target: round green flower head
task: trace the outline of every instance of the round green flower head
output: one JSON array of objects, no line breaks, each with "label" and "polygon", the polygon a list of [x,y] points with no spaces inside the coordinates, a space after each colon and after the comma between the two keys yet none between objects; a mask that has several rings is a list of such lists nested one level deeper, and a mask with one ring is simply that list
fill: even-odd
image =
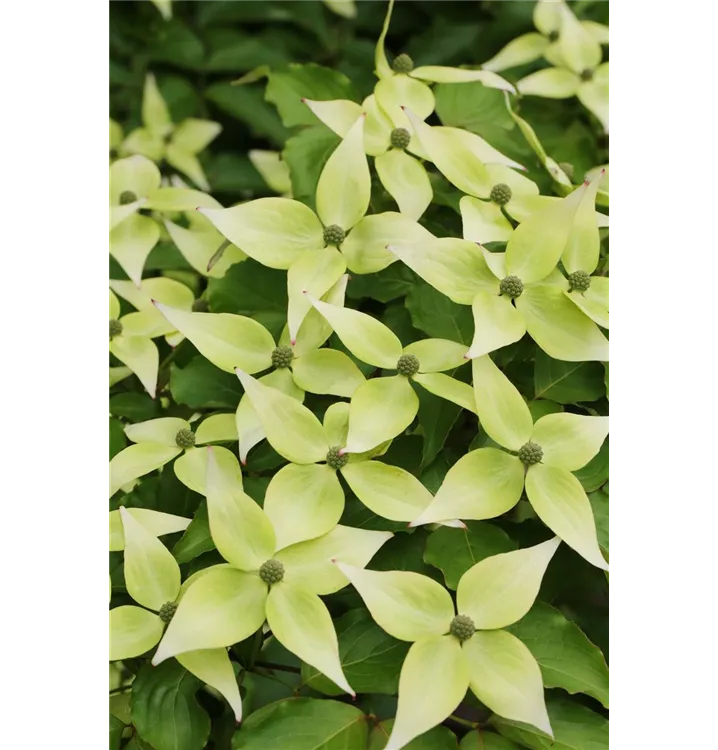
[{"label": "round green flower head", "polygon": [[490,200],[497,204],[502,206],[507,204],[511,200],[512,194],[511,187],[504,183],[499,183],[494,185],[490,193]]},{"label": "round green flower head", "polygon": [[284,578],[284,566],[279,560],[271,559],[264,562],[259,569],[259,575],[262,580],[269,585],[279,583]]},{"label": "round green flower head", "polygon": [[195,435],[191,430],[186,428],[182,428],[177,432],[175,439],[177,446],[181,448],[189,448],[195,446]]},{"label": "round green flower head", "polygon": [[580,74],[581,80],[585,82],[587,81],[591,81],[594,75],[593,69],[588,68],[583,70]]},{"label": "round green flower head", "polygon": [[397,363],[396,368],[399,374],[408,377],[412,376],[419,372],[420,367],[420,363],[417,357],[412,354],[402,354]]},{"label": "round green flower head", "polygon": [[591,283],[591,278],[589,274],[584,271],[579,270],[572,273],[568,276],[568,280],[570,291],[586,292],[590,287]]},{"label": "round green flower head", "polygon": [[510,275],[501,280],[500,285],[500,295],[506,295],[513,299],[514,299],[522,295],[523,289],[523,282],[516,276]]},{"label": "round green flower head", "polygon": [[159,611],[159,617],[165,624],[169,624],[173,617],[176,611],[178,606],[177,602],[170,601],[163,604]]},{"label": "round green flower head", "polygon": [[195,300],[192,305],[192,312],[208,312],[209,306],[207,300],[199,298]]},{"label": "round green flower head", "polygon": [[456,615],[453,619],[450,625],[450,634],[454,636],[461,641],[465,641],[471,638],[475,634],[476,630],[473,620],[469,617],[465,615]]},{"label": "round green flower head", "polygon": [[558,30],[554,30],[549,33],[548,37],[549,41],[553,43],[559,40],[559,32]]},{"label": "round green flower head", "polygon": [[137,197],[135,193],[131,191],[127,190],[121,193],[119,199],[119,205],[125,205],[130,204],[136,201]]},{"label": "round green flower head", "polygon": [[399,149],[406,149],[411,141],[411,135],[407,129],[403,128],[396,128],[391,131],[390,138],[391,147]]},{"label": "round green flower head", "polygon": [[392,65],[394,71],[398,73],[407,74],[413,70],[414,66],[412,58],[404,52],[395,58]]},{"label": "round green flower head", "polygon": [[122,334],[123,330],[123,324],[118,320],[114,319],[110,319],[110,339],[111,339]]},{"label": "round green flower head", "polygon": [[527,466],[533,465],[539,463],[543,457],[543,450],[536,442],[529,441],[520,448],[518,452],[518,458]]},{"label": "round green flower head", "polygon": [[349,455],[340,453],[340,446],[336,446],[329,449],[326,456],[326,462],[329,467],[335,470],[340,470],[349,462]]},{"label": "round green flower head", "polygon": [[272,365],[276,368],[280,369],[289,367],[294,357],[294,350],[289,346],[278,346],[272,352],[271,357]]},{"label": "round green flower head", "polygon": [[572,180],[574,176],[574,167],[571,163],[567,162],[561,162],[557,165],[561,168],[568,178]]},{"label": "round green flower head", "polygon": [[345,231],[337,225],[331,225],[324,228],[323,237],[325,244],[337,246],[343,242],[346,236]]}]

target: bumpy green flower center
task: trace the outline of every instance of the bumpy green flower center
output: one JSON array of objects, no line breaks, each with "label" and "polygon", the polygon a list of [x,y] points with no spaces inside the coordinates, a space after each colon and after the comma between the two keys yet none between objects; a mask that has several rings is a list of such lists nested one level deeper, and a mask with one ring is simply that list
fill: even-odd
[{"label": "bumpy green flower center", "polygon": [[510,186],[504,183],[499,183],[494,185],[490,193],[490,200],[497,204],[502,206],[507,204],[511,200],[512,192]]},{"label": "bumpy green flower center", "polygon": [[176,611],[178,606],[178,602],[169,601],[162,605],[159,611],[159,617],[165,624],[169,624],[173,617]]},{"label": "bumpy green flower center", "polygon": [[554,30],[549,33],[548,37],[549,41],[553,43],[559,40],[559,32],[558,30]]},{"label": "bumpy green flower center", "polygon": [[516,276],[510,275],[501,280],[500,285],[500,295],[505,295],[513,299],[518,298],[522,293],[524,288],[521,279]]},{"label": "bumpy green flower center", "polygon": [[591,81],[594,75],[593,69],[587,68],[580,73],[580,77],[583,82]]},{"label": "bumpy green flower center", "polygon": [[349,455],[340,453],[340,446],[336,446],[329,449],[326,456],[326,462],[329,467],[335,470],[340,470],[349,462]]},{"label": "bumpy green flower center", "polygon": [[272,352],[271,357],[272,365],[276,368],[280,369],[289,367],[294,357],[294,350],[289,346],[278,346]]},{"label": "bumpy green flower center", "polygon": [[343,242],[346,236],[346,232],[342,228],[337,225],[330,225],[325,228],[323,234],[323,238],[326,245],[331,245],[338,246]]},{"label": "bumpy green flower center", "polygon": [[132,203],[136,201],[137,197],[135,193],[131,191],[127,190],[121,193],[119,199],[119,205],[127,205]]},{"label": "bumpy green flower center", "polygon": [[178,447],[183,448],[189,448],[195,446],[195,434],[189,428],[182,428],[176,433],[175,441]]},{"label": "bumpy green flower center", "polygon": [[396,367],[399,374],[408,377],[415,375],[420,370],[420,363],[417,357],[412,354],[404,354],[398,359]]},{"label": "bumpy green flower center", "polygon": [[408,130],[404,128],[396,128],[391,131],[390,140],[391,146],[398,149],[406,149],[411,141],[411,136]]},{"label": "bumpy green flower center", "polygon": [[568,280],[570,291],[586,292],[591,286],[591,278],[589,274],[584,271],[579,270],[572,273],[568,276]]},{"label": "bumpy green flower center", "polygon": [[543,451],[540,445],[532,441],[529,441],[520,448],[518,452],[518,459],[528,466],[539,463],[543,457]]},{"label": "bumpy green flower center", "polygon": [[207,300],[199,298],[195,300],[192,305],[192,312],[206,312],[209,310],[209,306]]},{"label": "bumpy green flower center", "polygon": [[109,334],[111,339],[122,334],[123,330],[123,324],[119,320],[115,319],[110,319],[110,332]]},{"label": "bumpy green flower center", "polygon": [[259,570],[259,575],[262,581],[263,581],[269,585],[277,584],[283,580],[285,570],[283,564],[279,560],[273,559],[269,559],[262,564]]},{"label": "bumpy green flower center", "polygon": [[465,641],[471,638],[475,634],[476,630],[473,620],[469,617],[465,615],[456,615],[453,619],[450,625],[450,634],[454,636],[461,641]]},{"label": "bumpy green flower center", "polygon": [[405,53],[402,53],[394,59],[392,67],[395,72],[400,73],[407,74],[412,71],[414,67],[414,63],[411,57]]}]

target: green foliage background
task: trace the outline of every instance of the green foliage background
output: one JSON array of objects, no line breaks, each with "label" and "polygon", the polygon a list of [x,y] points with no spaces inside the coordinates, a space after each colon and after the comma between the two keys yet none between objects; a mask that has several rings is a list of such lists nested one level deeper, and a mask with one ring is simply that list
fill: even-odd
[{"label": "green foliage background", "polygon": [[[139,124],[145,73],[154,73],[175,122],[194,115],[222,123],[222,133],[200,157],[214,194],[224,205],[273,194],[247,157],[250,148],[280,150],[289,166],[294,197],[311,205],[319,172],[338,140],[300,104],[300,97],[362,99],[373,91],[373,51],[386,9],[384,2],[359,2],[357,19],[341,19],[321,2],[180,2],[173,5],[173,19],[165,21],[150,2],[111,2],[110,49],[110,115],[128,132]],[[355,703],[274,642],[257,657],[252,643],[239,643],[230,652],[241,674],[246,718],[237,732],[231,711],[172,659],[153,669],[144,659],[129,660],[110,700],[110,748],[170,750],[341,750],[380,750],[386,738],[386,720],[395,714],[397,678],[407,647],[374,625],[356,592],[349,587],[326,599],[335,621],[346,674],[359,694]],[[601,750],[607,747],[608,584],[605,575],[562,544],[546,576],[535,609],[510,629],[526,643],[542,667],[557,750]],[[512,513],[490,522],[468,522],[468,529],[410,530],[371,514],[348,490],[344,524],[399,532],[372,560],[373,570],[416,570],[454,588],[460,575],[482,557],[543,540],[546,531],[524,498]],[[516,36],[532,30],[532,2],[401,2],[397,3],[386,47],[393,53],[407,51],[418,64],[481,64]],[[134,376],[111,388],[110,455],[126,446],[122,425],[160,417],[235,410],[243,391],[238,379],[212,366],[185,340],[172,355],[166,346],[156,402],[148,396]],[[470,308],[456,305],[398,263],[379,273],[351,279],[346,304],[377,316],[406,344],[422,336],[444,337],[470,344],[473,328]],[[602,363],[565,363],[549,358],[527,337],[497,353],[496,361],[529,402],[534,418],[551,410],[607,415],[607,374]],[[170,243],[159,243],[145,266],[145,275],[165,274],[183,281],[208,300],[211,312],[233,312],[255,318],[277,337],[286,319],[286,275],[249,260],[233,267],[222,280],[200,280]],[[435,492],[449,468],[469,450],[491,443],[473,415],[423,391],[417,422],[408,433],[395,439],[383,461],[407,469]],[[429,121],[472,129],[509,156],[525,164],[543,194],[552,194],[551,182],[505,110],[502,93],[476,84],[436,86],[437,112]],[[571,163],[577,175],[608,161],[607,140],[577,100],[528,99],[521,100],[519,114],[531,123],[549,154],[559,162]],[[222,561],[211,542],[204,500],[167,472],[144,478],[122,504],[194,517],[186,533],[164,538],[186,575]],[[456,716],[409,745],[412,750],[549,748],[548,739],[493,716],[469,694]],[[593,505],[602,548],[608,549],[608,443],[578,475]],[[461,236],[459,192],[440,177],[431,176],[436,199],[420,222],[438,236]],[[265,441],[249,453],[245,491],[261,504],[268,481],[284,460]],[[124,589],[121,553],[111,553],[113,607],[131,602]],[[571,7],[579,17],[608,23],[608,2],[575,2]],[[263,65],[272,75],[238,87],[231,82]],[[332,400],[307,394],[306,405],[320,416]],[[393,210],[393,201],[379,190],[374,211]],[[512,81],[539,67],[537,63],[505,74]],[[113,261],[110,278],[126,278]],[[468,382],[468,367],[453,375]],[[334,335],[331,346],[342,348]]]}]

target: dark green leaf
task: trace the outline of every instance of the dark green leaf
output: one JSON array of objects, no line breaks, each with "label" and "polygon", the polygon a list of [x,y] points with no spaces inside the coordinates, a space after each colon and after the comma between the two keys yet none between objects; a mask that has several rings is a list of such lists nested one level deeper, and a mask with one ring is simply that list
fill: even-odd
[{"label": "dark green leaf", "polygon": [[607,438],[598,453],[586,466],[574,472],[586,491],[587,492],[592,492],[598,489],[608,480],[609,472],[609,442]]},{"label": "dark green leaf", "polygon": [[351,81],[342,73],[313,63],[303,64],[290,63],[286,71],[270,71],[265,96],[266,100],[275,105],[285,126],[290,127],[298,125],[316,125],[318,120],[308,107],[302,102],[302,98],[320,101],[342,99],[357,100],[358,95]]},{"label": "dark green leaf", "polygon": [[609,496],[607,493],[608,484],[605,484],[602,490],[591,492],[588,496],[591,503],[596,524],[599,545],[607,551],[609,548]]},{"label": "dark green leaf", "polygon": [[516,549],[517,545],[505,532],[498,527],[482,521],[468,521],[466,530],[447,527],[441,527],[430,534],[424,555],[424,560],[442,571],[448,587],[455,590],[460,578],[471,567],[487,557]]},{"label": "dark green leaf", "polygon": [[419,398],[419,405],[418,418],[423,435],[422,466],[429,465],[441,450],[461,411],[460,407],[433,394],[418,386],[415,390]]},{"label": "dark green leaf", "polygon": [[119,750],[121,742],[122,734],[125,728],[125,724],[114,715],[110,714],[109,719],[109,746],[110,750]]},{"label": "dark green leaf", "polygon": [[394,536],[386,542],[373,558],[371,564],[371,569],[383,571],[399,570],[416,572],[435,577],[436,571],[426,565],[424,558],[424,552],[429,533],[423,528],[418,528]]},{"label": "dark green leaf", "polygon": [[[402,747],[404,750],[458,750],[457,738],[452,731],[445,727],[438,726],[421,735]],[[383,750],[386,746],[394,721],[392,718],[375,725],[371,732],[367,750]]]},{"label": "dark green leaf", "polygon": [[162,31],[156,38],[156,42],[149,51],[150,56],[154,61],[168,62],[184,68],[195,69],[201,69],[204,56],[204,48],[200,39],[176,17],[163,24]]},{"label": "dark green leaf", "polygon": [[119,452],[126,446],[127,442],[122,423],[117,419],[110,417],[109,434],[110,432],[110,459]]},{"label": "dark green leaf", "polygon": [[608,669],[602,653],[586,636],[577,625],[566,618],[561,612],[542,602],[536,602],[533,608],[518,622],[507,628],[527,646],[540,665],[545,686],[549,688],[559,687],[570,693],[584,693],[595,698],[608,708]]},{"label": "dark green leaf", "polygon": [[399,262],[393,264],[381,271],[373,274],[353,275],[347,287],[347,297],[351,299],[361,299],[367,297],[385,303],[406,295],[416,282],[416,278],[412,271]]},{"label": "dark green leaf", "polygon": [[553,359],[547,355],[541,350],[537,348],[534,373],[535,399],[544,398],[564,404],[595,401],[603,396],[605,391],[603,366],[598,362],[566,362]]},{"label": "dark green leaf", "polygon": [[155,418],[158,414],[158,409],[157,402],[152,399],[147,393],[140,393],[128,392],[114,395],[110,397],[110,413],[115,416],[124,418],[134,423],[144,421]]},{"label": "dark green leaf", "polygon": [[584,706],[565,699],[556,699],[548,698],[547,708],[554,735],[555,741],[542,734],[535,728],[496,716],[492,717],[492,723],[502,735],[532,750],[609,750],[609,735],[608,720]]},{"label": "dark green leaf", "polygon": [[527,404],[533,420],[535,422],[542,417],[548,415],[548,414],[559,413],[563,411],[563,406],[555,402],[543,399],[538,401],[529,401]]},{"label": "dark green leaf", "polygon": [[459,746],[461,750],[520,750],[519,746],[505,738],[492,732],[477,729],[465,735]]},{"label": "dark green leaf", "polygon": [[327,750],[348,750],[352,748],[365,748],[368,733],[367,722],[363,713],[353,706],[335,701],[304,698],[295,698],[280,701],[264,707],[249,716],[234,736],[232,746],[233,750]]},{"label": "dark green leaf", "polygon": [[171,393],[176,403],[186,405],[194,409],[209,408],[220,408],[235,409],[239,403],[243,390],[237,377],[216,367],[202,356],[196,356],[182,369],[175,362],[171,365],[169,382]]},{"label": "dark green leaf", "polygon": [[315,205],[315,194],[319,176],[327,160],[340,141],[339,137],[324,125],[304,129],[288,140],[282,153],[282,157],[289,168],[293,197],[313,209]]},{"label": "dark green leaf", "polygon": [[469,306],[458,305],[424,282],[417,282],[406,297],[406,306],[410,313],[413,325],[433,337],[442,338],[469,345],[473,337],[474,327],[472,314]]},{"label": "dark green leaf", "polygon": [[208,164],[206,171],[207,177],[212,187],[213,193],[236,193],[248,198],[266,194],[270,192],[262,177],[252,164],[248,157],[244,154],[223,153],[215,155]]},{"label": "dark green leaf", "polygon": [[155,667],[147,663],[139,672],[132,685],[131,705],[133,722],[139,734],[157,750],[203,750],[209,735],[210,723],[208,716],[198,704],[195,695],[203,684],[174,660],[168,660]]},{"label": "dark green leaf", "polygon": [[206,502],[203,501],[189,525],[180,539],[171,550],[178,563],[183,564],[206,552],[216,549],[210,533]]},{"label": "dark green leaf", "polygon": [[268,268],[250,258],[230,267],[222,279],[210,279],[207,289],[207,298],[212,312],[232,313],[250,317],[263,325],[278,339],[286,322],[287,308],[286,272]]},{"label": "dark green leaf", "polygon": [[[396,694],[401,666],[408,650],[410,644],[394,639],[378,627],[365,609],[353,609],[334,622],[338,637],[340,660],[347,680],[357,693],[373,693]],[[339,695],[343,692],[323,675],[309,665],[303,664],[302,671],[304,681],[307,686],[329,695]]]},{"label": "dark green leaf", "polygon": [[274,108],[265,101],[260,87],[234,86],[228,83],[219,83],[211,86],[205,91],[205,97],[216,104],[221,110],[246,123],[256,136],[267,137],[276,144],[284,144],[290,132],[283,125]]}]

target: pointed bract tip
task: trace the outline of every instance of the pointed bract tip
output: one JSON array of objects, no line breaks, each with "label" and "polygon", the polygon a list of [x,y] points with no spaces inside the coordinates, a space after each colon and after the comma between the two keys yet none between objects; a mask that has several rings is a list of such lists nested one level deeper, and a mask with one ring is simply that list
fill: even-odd
[{"label": "pointed bract tip", "polygon": [[352,696],[352,701],[355,701],[356,699],[356,693],[352,691],[351,693],[350,691],[351,698]]},{"label": "pointed bract tip", "polygon": [[213,447],[212,445],[208,445],[206,446],[208,453],[213,454]]},{"label": "pointed bract tip", "polygon": [[604,168],[602,168],[600,173],[601,175],[605,175],[606,171],[606,169]]},{"label": "pointed bract tip", "polygon": [[337,558],[335,557],[333,557],[329,560],[334,564],[338,563],[337,562]]},{"label": "pointed bract tip", "polygon": [[292,338],[294,339],[290,339],[290,344],[293,348],[296,344],[296,338]]},{"label": "pointed bract tip", "polygon": [[247,464],[247,459],[245,458],[240,460],[242,461],[241,462],[242,466],[246,466]]},{"label": "pointed bract tip", "polygon": [[307,98],[303,97],[301,97],[300,101],[304,104],[308,103],[307,102]]},{"label": "pointed bract tip", "polygon": [[468,360],[470,360],[471,359],[470,352],[468,351],[463,355],[463,359]]},{"label": "pointed bract tip", "polygon": [[345,455],[346,451],[347,452],[346,448],[340,448],[338,451],[338,455],[341,456]]}]

